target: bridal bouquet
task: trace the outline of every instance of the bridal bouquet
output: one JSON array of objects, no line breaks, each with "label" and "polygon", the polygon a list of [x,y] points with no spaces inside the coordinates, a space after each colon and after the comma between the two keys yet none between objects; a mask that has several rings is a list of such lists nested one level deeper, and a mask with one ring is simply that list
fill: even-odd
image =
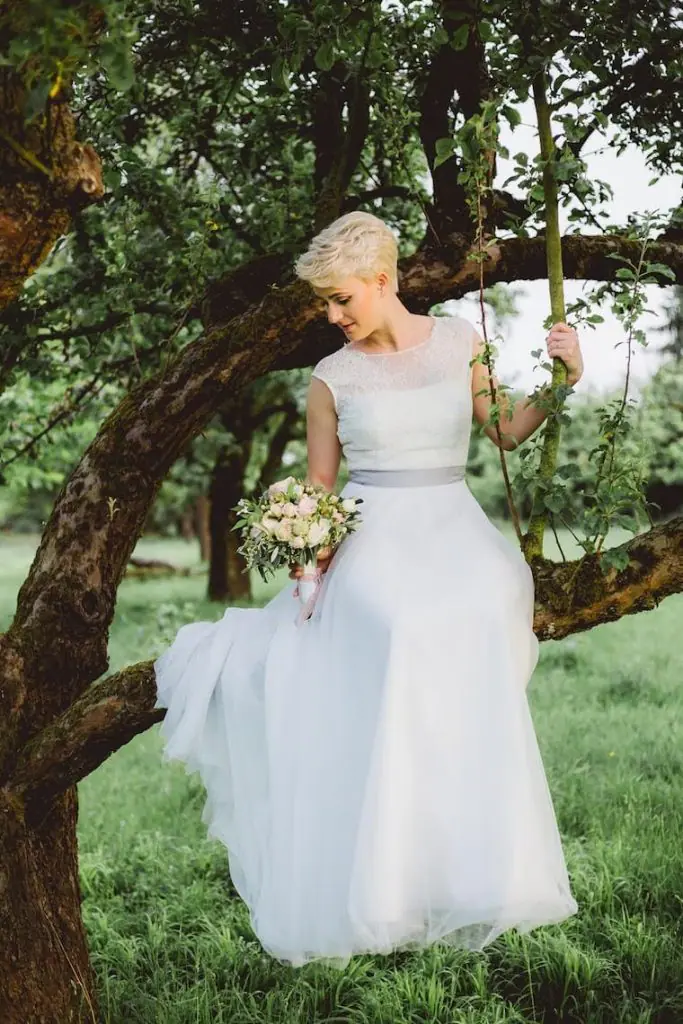
[{"label": "bridal bouquet", "polygon": [[294,592],[302,604],[299,623],[310,616],[321,579],[321,572],[316,565],[319,549],[335,546],[358,525],[360,514],[357,508],[363,499],[351,497],[343,499],[320,485],[307,484],[290,476],[273,484],[258,498],[242,498],[234,508],[239,517],[232,529],[242,531],[243,541],[238,550],[245,558],[247,569],[256,568],[264,581],[279,568],[294,562],[303,566],[304,571]]}]

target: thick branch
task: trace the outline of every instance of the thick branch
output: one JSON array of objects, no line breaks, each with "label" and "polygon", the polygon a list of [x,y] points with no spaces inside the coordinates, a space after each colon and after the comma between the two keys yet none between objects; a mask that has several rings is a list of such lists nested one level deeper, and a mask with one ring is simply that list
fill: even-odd
[{"label": "thick branch", "polygon": [[[430,219],[436,226],[437,233],[442,240],[454,233],[472,234],[472,227],[462,185],[458,184],[459,161],[455,154],[435,168],[437,139],[450,137],[452,133],[450,108],[456,94],[461,112],[466,120],[478,112],[481,101],[489,94],[490,84],[483,44],[479,34],[476,5],[469,0],[442,0],[443,25],[449,36],[449,42],[438,47],[433,56],[420,102],[419,132],[422,145],[432,176],[434,197],[430,212]],[[453,37],[466,24],[470,27],[464,49],[454,50],[451,44]],[[492,176],[496,171],[492,165]]]},{"label": "thick branch", "polygon": [[[107,632],[112,619],[117,588],[158,487],[179,454],[224,403],[227,396],[271,370],[293,365],[308,365],[342,343],[334,329],[324,322],[305,282],[271,287],[257,305],[230,320],[230,309],[222,310],[222,323],[208,329],[205,336],[181,350],[172,365],[134,388],[106,421],[57,498],[28,577],[19,592],[16,619],[0,641],[0,779],[10,770],[17,746],[63,712],[107,667]],[[459,249],[451,238],[449,247],[435,253],[419,252],[401,263],[401,293],[410,305],[421,310],[478,287],[476,263],[463,264],[466,240]],[[563,241],[563,259],[568,277],[612,279],[618,264],[606,256],[612,251],[634,256],[637,243],[616,237],[567,236]],[[486,273],[485,284],[546,276],[543,239],[512,239],[496,244]],[[683,281],[683,245],[661,241],[652,245],[650,258],[670,265]],[[297,362],[298,350],[306,348],[306,362]],[[61,642],[45,644],[45,637],[59,637]],[[314,336],[321,340],[314,347],[309,343]]]},{"label": "thick branch", "polygon": [[60,717],[30,741],[23,750],[15,772],[12,787],[19,797],[42,800],[53,797],[93,771],[115,751],[126,744],[136,735],[164,717],[164,710],[154,708],[156,697],[153,662],[145,661],[129,667],[94,684]]},{"label": "thick branch", "polygon": [[[567,235],[562,238],[562,258],[565,278],[602,281],[614,280],[620,262],[611,258],[609,254],[619,254],[635,261],[643,243],[636,240],[617,235]],[[489,251],[490,259],[485,265],[485,283],[487,287],[499,282],[545,279],[547,275],[545,240],[542,235],[531,238],[516,238],[494,241]],[[683,284],[683,243],[660,239],[652,242],[648,249],[648,259],[653,262],[660,262],[670,267],[676,275],[676,281]],[[464,261],[462,268],[453,276],[448,287],[450,298],[458,298],[478,287],[478,267],[474,261]],[[661,277],[658,282],[665,286],[674,283]]]},{"label": "thick branch", "polygon": [[[629,554],[629,564],[622,571],[610,570],[603,577],[594,555],[568,564],[539,559],[533,563],[536,587],[536,600],[534,629],[539,640],[561,639],[573,633],[590,629],[599,624],[656,607],[667,596],[683,590],[683,517],[678,517],[618,546]],[[36,736],[25,748],[10,783],[10,792],[21,799],[41,801],[52,797],[75,783],[99,766],[110,754],[163,717],[164,711],[155,708],[156,690],[152,661],[145,661],[132,666],[93,685],[58,719]]]},{"label": "thick branch", "polygon": [[3,128],[0,144],[0,308],[6,307],[19,293],[25,280],[45,259],[59,237],[66,232],[75,211],[101,198],[104,193],[101,162],[92,145],[77,142],[74,118],[61,97],[51,101],[45,129],[26,128],[21,111],[23,88],[11,73],[5,72],[0,78],[0,118]]}]

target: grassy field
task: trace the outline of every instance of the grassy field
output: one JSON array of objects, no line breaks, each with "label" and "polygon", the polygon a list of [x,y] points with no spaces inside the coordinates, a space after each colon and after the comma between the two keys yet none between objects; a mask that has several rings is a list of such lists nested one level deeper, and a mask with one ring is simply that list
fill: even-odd
[{"label": "grassy field", "polygon": [[[425,951],[356,957],[342,974],[318,963],[291,970],[264,954],[249,927],[247,911],[230,886],[223,847],[206,839],[201,821],[202,787],[177,764],[162,764],[157,729],[138,737],[80,785],[80,844],[84,909],[105,1021],[115,1024],[237,1024],[307,1022],[482,1024],[562,1021],[586,1024],[681,1024],[683,1018],[683,647],[678,643],[683,615],[683,594],[656,609],[561,641],[542,644],[539,666],[529,686],[529,698],[580,913],[561,925],[543,927],[524,937],[509,931],[479,954],[436,945]],[[111,641],[111,669],[158,654],[184,621],[220,618],[223,607],[203,600],[204,575],[171,581],[123,581]],[[32,557],[36,538],[1,536],[0,630],[11,621],[17,591]],[[180,541],[143,541],[137,553],[193,564],[196,549]],[[279,588],[285,577],[256,593],[260,603]]]}]

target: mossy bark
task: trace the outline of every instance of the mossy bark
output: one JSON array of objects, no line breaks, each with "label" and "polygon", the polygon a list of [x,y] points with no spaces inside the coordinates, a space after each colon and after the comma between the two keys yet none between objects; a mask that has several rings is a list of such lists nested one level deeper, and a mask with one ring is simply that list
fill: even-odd
[{"label": "mossy bark", "polygon": [[0,1020],[5,1024],[66,1024],[97,1021],[96,1001],[85,932],[82,921],[76,838],[77,801],[75,788],[70,788],[44,810],[37,804],[30,819],[24,820],[19,804],[13,804],[6,793],[0,796]]},{"label": "mossy bark", "polygon": [[44,116],[27,126],[23,116],[23,87],[11,69],[0,69],[0,226],[0,310],[6,307],[19,293],[25,281],[45,259],[58,239],[68,230],[74,212],[102,197],[104,190],[100,160],[92,145],[78,143],[74,118],[62,95],[50,100]]}]

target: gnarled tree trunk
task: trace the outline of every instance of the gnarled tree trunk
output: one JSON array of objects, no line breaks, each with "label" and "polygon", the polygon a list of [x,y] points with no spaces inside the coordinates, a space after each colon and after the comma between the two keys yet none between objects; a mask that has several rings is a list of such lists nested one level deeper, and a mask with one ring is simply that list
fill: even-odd
[{"label": "gnarled tree trunk", "polygon": [[12,801],[7,792],[0,799],[0,1019],[5,1024],[28,1024],[97,1021],[94,988],[81,912],[76,833],[77,811],[76,789],[72,786],[46,808],[36,810],[34,820],[22,820],[21,805]]}]

